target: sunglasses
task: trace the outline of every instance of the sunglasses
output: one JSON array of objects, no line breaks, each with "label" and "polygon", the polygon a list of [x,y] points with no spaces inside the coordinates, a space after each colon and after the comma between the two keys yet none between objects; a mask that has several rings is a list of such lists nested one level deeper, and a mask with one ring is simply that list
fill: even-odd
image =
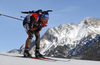
[{"label": "sunglasses", "polygon": [[42,16],[40,16],[46,20],[50,19],[49,18],[49,15],[47,14],[42,14]]}]

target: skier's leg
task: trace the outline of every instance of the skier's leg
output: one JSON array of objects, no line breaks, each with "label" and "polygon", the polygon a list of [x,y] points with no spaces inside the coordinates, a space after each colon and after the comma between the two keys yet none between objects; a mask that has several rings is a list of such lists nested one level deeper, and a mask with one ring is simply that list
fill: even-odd
[{"label": "skier's leg", "polygon": [[33,37],[33,33],[31,33],[27,31],[28,37],[26,41],[25,48],[25,49],[29,49],[30,44]]},{"label": "skier's leg", "polygon": [[41,48],[40,47],[40,36],[39,32],[35,32],[36,41],[35,39],[36,50],[37,49]]},{"label": "skier's leg", "polygon": [[26,41],[24,53],[24,57],[31,57],[31,54],[29,52],[29,48],[31,41],[33,37],[33,33],[28,31],[27,30],[28,37]]},{"label": "skier's leg", "polygon": [[39,32],[34,32],[35,36],[36,36],[35,45],[36,45],[35,56],[38,58],[44,58],[44,56],[40,54],[39,50],[40,48],[40,36]]}]

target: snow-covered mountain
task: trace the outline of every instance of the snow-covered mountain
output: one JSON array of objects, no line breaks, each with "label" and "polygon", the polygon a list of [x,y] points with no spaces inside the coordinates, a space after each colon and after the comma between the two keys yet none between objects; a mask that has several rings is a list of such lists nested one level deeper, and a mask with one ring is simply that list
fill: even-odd
[{"label": "snow-covered mountain", "polygon": [[[81,45],[81,47],[84,46],[84,49],[88,47],[84,45],[90,42],[93,42],[89,44],[88,45],[88,46],[94,44],[92,43],[96,43],[95,42],[91,41],[95,39],[96,42],[98,39],[99,39],[100,29],[100,19],[97,19],[92,17],[88,17],[83,20],[77,25],[73,24],[63,24],[58,27],[51,28],[47,30],[47,32],[43,35],[42,39],[48,40],[50,43],[51,41],[51,43],[47,52],[46,53],[47,55],[52,56],[57,56],[57,53],[59,57],[59,54],[60,56],[61,54],[63,58],[64,53],[63,55],[62,54],[59,50],[55,49],[59,46],[61,46],[63,47],[59,49],[65,48],[65,50],[63,50],[65,53],[65,57],[64,55],[65,58],[67,54],[67,56],[70,55],[74,55],[82,51],[80,50],[79,52],[79,45]],[[77,46],[77,50],[73,50],[76,49]],[[66,50],[69,52],[65,52]]]},{"label": "snow-covered mountain", "polygon": [[[47,56],[62,57],[70,57],[74,55],[76,55],[81,52],[82,52],[87,48],[93,44],[100,39],[100,19],[97,19],[92,17],[88,17],[84,19],[77,25],[73,23],[65,24],[60,25],[59,27],[49,28],[43,36],[42,35],[41,42],[41,53],[47,55]],[[33,42],[31,47],[30,49],[32,52],[34,48],[32,46],[34,46],[34,44]],[[22,45],[21,50],[25,49],[24,48]]]}]

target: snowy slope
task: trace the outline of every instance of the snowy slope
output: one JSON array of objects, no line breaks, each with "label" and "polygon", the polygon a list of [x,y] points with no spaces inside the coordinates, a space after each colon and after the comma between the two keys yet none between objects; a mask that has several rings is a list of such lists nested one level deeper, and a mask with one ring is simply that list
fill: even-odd
[{"label": "snowy slope", "polygon": [[[42,65],[40,64],[45,65],[99,65],[100,63],[99,61],[91,61],[81,60],[77,60],[71,59],[71,61],[67,62],[63,62],[59,61],[55,62],[51,62],[39,60],[34,59],[30,59],[17,57],[15,56],[23,56],[19,54],[14,54],[10,53],[0,52],[0,65]],[[64,60],[65,60],[65,59],[64,58]],[[67,60],[67,59],[66,58],[66,60]]]}]

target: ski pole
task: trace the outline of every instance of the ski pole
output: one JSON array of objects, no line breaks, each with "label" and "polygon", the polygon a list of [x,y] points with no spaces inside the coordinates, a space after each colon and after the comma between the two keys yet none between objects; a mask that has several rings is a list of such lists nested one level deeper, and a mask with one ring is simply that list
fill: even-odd
[{"label": "ski pole", "polygon": [[24,20],[18,18],[6,15],[2,14],[0,14],[0,17],[2,15],[3,16],[15,19],[22,21]]}]

